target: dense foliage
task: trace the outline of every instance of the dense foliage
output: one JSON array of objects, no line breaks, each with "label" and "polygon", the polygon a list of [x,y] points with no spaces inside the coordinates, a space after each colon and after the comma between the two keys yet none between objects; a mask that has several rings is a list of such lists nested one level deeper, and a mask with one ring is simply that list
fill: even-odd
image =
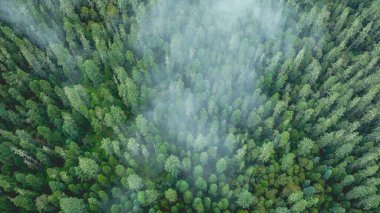
[{"label": "dense foliage", "polygon": [[380,0],[307,1],[289,0],[185,0],[181,1],[169,0],[0,0],[0,212],[113,212],[296,212],[377,212],[380,208],[380,173],[379,169],[380,137]]}]

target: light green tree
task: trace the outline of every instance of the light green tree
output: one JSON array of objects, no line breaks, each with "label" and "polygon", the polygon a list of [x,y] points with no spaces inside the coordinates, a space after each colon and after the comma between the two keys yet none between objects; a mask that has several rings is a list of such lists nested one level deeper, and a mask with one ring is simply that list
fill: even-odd
[{"label": "light green tree", "polygon": [[73,197],[67,197],[69,198],[64,198],[60,199],[59,203],[61,208],[64,213],[85,213],[87,212],[87,208],[83,200]]},{"label": "light green tree", "polygon": [[100,169],[97,163],[92,159],[88,158],[80,157],[79,160],[79,165],[75,170],[77,175],[83,180],[89,180],[95,178],[100,170]]},{"label": "light green tree", "polygon": [[227,161],[223,158],[222,158],[218,160],[216,164],[216,168],[218,173],[222,173],[226,170],[227,166]]},{"label": "light green tree", "polygon": [[240,207],[245,209],[251,207],[256,201],[257,203],[257,198],[252,195],[248,190],[244,190],[239,194],[236,202]]},{"label": "light green tree", "polygon": [[137,191],[143,187],[142,178],[140,176],[134,174],[130,175],[127,179],[128,187],[133,191]]},{"label": "light green tree", "polygon": [[164,169],[170,174],[175,177],[177,176],[181,168],[181,163],[178,157],[173,155],[171,155],[166,159]]},{"label": "light green tree", "polygon": [[260,153],[259,158],[262,162],[266,162],[269,161],[270,157],[274,154],[274,148],[273,143],[269,142],[268,142],[264,144],[263,144],[261,148],[260,149]]},{"label": "light green tree", "polygon": [[177,194],[176,190],[172,189],[169,189],[165,191],[165,197],[169,202],[173,203],[177,201]]}]

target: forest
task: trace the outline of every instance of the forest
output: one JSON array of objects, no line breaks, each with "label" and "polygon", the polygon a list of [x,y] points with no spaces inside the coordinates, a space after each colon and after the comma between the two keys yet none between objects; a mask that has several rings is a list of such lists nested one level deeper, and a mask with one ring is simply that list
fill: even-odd
[{"label": "forest", "polygon": [[349,213],[380,212],[380,0],[100,0],[0,0],[0,213],[48,212],[71,213],[103,212],[118,213],[131,212],[164,213],[168,212],[261,213]]}]

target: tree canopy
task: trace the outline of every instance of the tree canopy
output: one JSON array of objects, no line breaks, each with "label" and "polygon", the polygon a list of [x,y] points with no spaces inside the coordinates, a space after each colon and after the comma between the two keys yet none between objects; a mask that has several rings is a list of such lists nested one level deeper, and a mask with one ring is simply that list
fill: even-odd
[{"label": "tree canopy", "polygon": [[380,0],[310,1],[276,0],[184,0],[180,1],[170,0],[0,0],[0,212],[59,212],[70,213],[93,212],[260,212],[280,213],[297,212],[377,212],[380,208]]}]

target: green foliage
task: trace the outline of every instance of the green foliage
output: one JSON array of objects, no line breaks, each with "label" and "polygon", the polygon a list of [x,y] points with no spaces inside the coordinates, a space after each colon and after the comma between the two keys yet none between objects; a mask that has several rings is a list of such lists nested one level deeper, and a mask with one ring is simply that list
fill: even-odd
[{"label": "green foliage", "polygon": [[133,191],[137,191],[143,187],[143,185],[142,178],[137,175],[133,174],[131,175],[127,178],[128,187]]},{"label": "green foliage", "polygon": [[102,78],[100,74],[100,70],[98,66],[93,62],[95,61],[89,60],[85,60],[82,65],[82,68],[84,73],[91,81],[95,86],[99,86],[102,81]]},{"label": "green foliage", "polygon": [[193,198],[192,192],[190,191],[186,191],[185,193],[184,191],[183,199],[184,197],[184,202],[188,204],[192,202]]},{"label": "green foliage", "polygon": [[288,153],[282,157],[280,163],[281,161],[281,169],[286,171],[288,169],[292,167],[294,163],[294,161],[295,155],[292,153]]},{"label": "green foliage", "polygon": [[195,182],[195,186],[198,187],[196,188],[203,191],[207,189],[207,183],[202,177],[198,177]]},{"label": "green foliage", "polygon": [[216,164],[216,169],[218,173],[222,173],[226,170],[227,166],[227,161],[223,158],[222,158],[218,160]]},{"label": "green foliage", "polygon": [[177,194],[176,190],[172,189],[169,189],[165,191],[165,197],[169,202],[173,203],[177,201]]},{"label": "green foliage", "polygon": [[156,190],[145,190],[145,200],[146,204],[150,205],[154,203],[155,203],[158,198],[159,194]]},{"label": "green foliage", "polygon": [[44,194],[36,198],[36,207],[39,212],[43,212],[47,211],[52,210],[52,208],[49,204],[49,197],[46,195]]},{"label": "green foliage", "polygon": [[176,185],[176,186],[179,191],[179,192],[183,193],[189,189],[189,185],[186,181],[182,180],[181,180],[177,182]]},{"label": "green foliage", "polygon": [[68,197],[70,198],[64,198],[60,199],[59,203],[61,208],[64,213],[74,213],[72,212],[79,213],[83,213],[87,212],[86,206],[83,201],[84,200],[72,197]]},{"label": "green foliage", "polygon": [[298,145],[298,153],[301,155],[305,156],[309,154],[312,150],[314,145],[313,141],[307,138],[303,139]]},{"label": "green foliage", "polygon": [[237,110],[233,112],[231,116],[231,122],[236,125],[237,124],[238,124],[241,118],[241,111],[239,110]]},{"label": "green foliage", "polygon": [[263,145],[260,149],[260,153],[259,158],[262,162],[266,162],[269,161],[270,158],[274,152],[274,147],[272,143],[270,142],[264,144]]},{"label": "green foliage", "polygon": [[272,1],[258,0],[228,1],[121,0],[41,1],[1,0],[0,8],[0,212],[260,212],[286,213],[291,212],[377,212],[380,207],[379,149],[380,131],[380,35],[380,0],[346,1]]},{"label": "green foliage", "polygon": [[252,195],[253,194],[246,190],[245,190],[240,193],[239,194],[236,202],[240,207],[244,209],[248,208],[254,204],[256,202],[257,198]]},{"label": "green foliage", "polygon": [[87,158],[81,158],[80,156],[79,161],[79,165],[80,166],[76,167],[76,174],[83,180],[88,180],[92,179],[96,177],[100,169],[98,165],[93,159]]},{"label": "green foliage", "polygon": [[291,210],[294,212],[302,212],[306,209],[307,205],[307,204],[306,200],[299,200],[301,201],[297,201],[292,207]]},{"label": "green foliage", "polygon": [[175,177],[177,176],[180,170],[181,166],[181,164],[179,158],[173,155],[171,155],[166,159],[164,169],[170,174]]},{"label": "green foliage", "polygon": [[193,202],[192,206],[195,210],[195,211],[199,213],[204,212],[204,206],[202,201],[201,198],[197,197],[196,197]]}]

